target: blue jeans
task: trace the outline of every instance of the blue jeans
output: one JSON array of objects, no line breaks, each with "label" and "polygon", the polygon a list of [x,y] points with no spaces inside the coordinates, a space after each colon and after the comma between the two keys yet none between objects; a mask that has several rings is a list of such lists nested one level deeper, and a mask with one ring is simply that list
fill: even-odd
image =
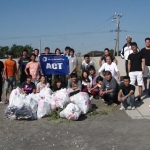
[{"label": "blue jeans", "polygon": [[134,107],[135,106],[134,103],[134,99],[135,99],[134,95],[131,95],[131,96],[127,98],[127,99],[122,102],[123,107],[126,108],[129,106]]}]

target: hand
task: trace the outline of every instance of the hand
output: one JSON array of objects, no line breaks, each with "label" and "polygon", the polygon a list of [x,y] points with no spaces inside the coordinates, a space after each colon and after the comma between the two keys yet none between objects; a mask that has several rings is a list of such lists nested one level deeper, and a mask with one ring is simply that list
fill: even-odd
[{"label": "hand", "polygon": [[16,80],[19,80],[18,74],[16,77]]},{"label": "hand", "polygon": [[4,76],[4,80],[7,80],[9,78],[6,76]]},{"label": "hand", "polygon": [[106,92],[101,90],[100,92],[100,96],[102,96],[106,94]]},{"label": "hand", "polygon": [[2,77],[2,81],[5,81],[5,77]]},{"label": "hand", "polygon": [[144,72],[146,71],[142,70],[142,75],[144,75]]},{"label": "hand", "polygon": [[122,97],[121,100],[121,101],[125,101],[126,97]]},{"label": "hand", "polygon": [[88,92],[91,93],[91,89],[89,87]]}]

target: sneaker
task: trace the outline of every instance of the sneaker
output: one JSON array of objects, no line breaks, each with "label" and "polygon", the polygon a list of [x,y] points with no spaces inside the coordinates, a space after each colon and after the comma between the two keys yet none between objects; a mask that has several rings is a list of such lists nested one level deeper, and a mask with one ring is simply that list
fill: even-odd
[{"label": "sneaker", "polygon": [[142,97],[137,97],[139,98],[135,101],[138,103],[142,101],[141,98]]},{"label": "sneaker", "polygon": [[131,108],[131,110],[135,110],[135,106]]},{"label": "sneaker", "polygon": [[90,102],[93,98],[93,96],[90,96]]},{"label": "sneaker", "polygon": [[128,106],[127,109],[130,110],[131,110],[131,106]]},{"label": "sneaker", "polygon": [[1,102],[0,100],[0,104],[3,104],[2,100]]},{"label": "sneaker", "polygon": [[126,109],[122,106],[121,105],[120,110],[124,110]]}]

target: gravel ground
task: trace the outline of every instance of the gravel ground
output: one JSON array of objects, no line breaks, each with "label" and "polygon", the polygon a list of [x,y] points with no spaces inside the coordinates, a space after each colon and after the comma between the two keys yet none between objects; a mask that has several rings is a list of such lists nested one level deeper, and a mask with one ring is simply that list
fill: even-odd
[{"label": "gravel ground", "polygon": [[[4,116],[4,110],[6,105],[1,104],[0,107],[0,150],[50,150],[110,150],[150,150],[149,140],[150,134],[150,129],[149,120],[132,120],[128,117],[124,111],[120,111],[118,110],[108,115],[82,116],[79,121],[66,121],[59,123],[55,121],[49,121],[47,117],[36,121],[19,121],[15,120],[11,121]],[[104,107],[100,101],[94,101],[100,110],[103,106]]]}]

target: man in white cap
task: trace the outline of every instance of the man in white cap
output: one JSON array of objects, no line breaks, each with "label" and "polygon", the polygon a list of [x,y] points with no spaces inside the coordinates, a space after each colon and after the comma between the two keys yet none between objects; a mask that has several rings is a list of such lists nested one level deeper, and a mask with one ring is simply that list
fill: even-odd
[{"label": "man in white cap", "polygon": [[124,45],[120,55],[121,55],[121,58],[125,59],[125,66],[127,77],[128,75],[128,57],[132,52],[133,54],[132,48],[131,50],[131,45],[132,37],[128,35],[126,38],[127,43]]}]

